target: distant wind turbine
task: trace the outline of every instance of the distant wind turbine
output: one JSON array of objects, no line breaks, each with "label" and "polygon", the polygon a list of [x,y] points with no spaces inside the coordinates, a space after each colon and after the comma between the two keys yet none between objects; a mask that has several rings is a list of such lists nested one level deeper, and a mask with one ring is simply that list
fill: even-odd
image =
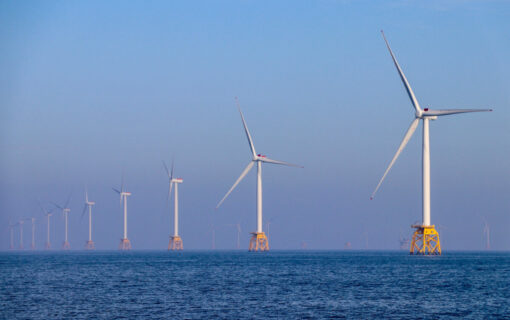
[{"label": "distant wind turbine", "polygon": [[174,193],[174,234],[170,238],[168,246],[168,250],[183,250],[183,244],[182,239],[179,235],[179,213],[178,208],[179,210],[178,201],[178,185],[183,182],[183,178],[174,178],[173,174],[174,170],[174,163],[172,160],[172,167],[170,173],[165,163],[163,162],[164,167],[166,171],[169,181],[169,190],[167,198],[167,201],[170,201],[171,195],[172,187],[175,186]]},{"label": "distant wind turbine", "polygon": [[114,188],[111,188],[120,195],[120,204],[122,207],[122,201],[124,200],[123,204],[124,214],[124,230],[123,237],[119,246],[120,251],[121,250],[130,250],[131,248],[131,244],[127,236],[127,197],[132,195],[131,194],[131,193],[124,190],[124,186],[123,177],[122,178],[121,187],[120,191]]},{"label": "distant wind turbine", "polygon": [[64,206],[61,206],[55,203],[54,204],[55,206],[61,210],[65,221],[65,239],[63,244],[62,247],[63,250],[69,250],[70,248],[70,244],[68,240],[68,216],[71,210],[68,207],[68,206],[70,199],[71,196],[69,196]]},{"label": "distant wind turbine", "polygon": [[236,96],[236,101],[250,149],[252,157],[253,158],[230,189],[216,207],[217,209],[253,167],[256,163],[257,165],[257,228],[256,232],[251,232],[252,236],[250,240],[249,251],[265,251],[269,250],[268,239],[262,229],[263,224],[262,221],[262,163],[278,164],[287,166],[302,167],[297,165],[281,161],[269,159],[265,155],[257,154],[254,145],[239,104],[237,97]]},{"label": "distant wind turbine", "polygon": [[18,224],[20,232],[20,236],[19,249],[22,250],[24,249],[23,242],[23,229],[24,219],[20,219],[22,220],[19,220]]},{"label": "distant wind turbine", "polygon": [[239,223],[235,224],[228,224],[228,226],[232,226],[236,227],[237,240],[236,244],[236,248],[239,249],[240,249],[240,239],[241,227]]},{"label": "distant wind turbine", "polygon": [[490,250],[491,249],[490,240],[490,227],[488,223],[484,217],[482,217],[484,222],[483,235],[484,233],[485,241],[485,248],[486,250]]},{"label": "distant wind turbine", "polygon": [[41,204],[39,202],[39,205],[44,214],[44,215],[47,219],[47,240],[45,244],[45,249],[49,249],[51,248],[50,237],[50,218],[52,215],[51,211],[47,211],[43,208]]},{"label": "distant wind turbine", "polygon": [[392,59],[407,92],[415,111],[415,117],[407,131],[397,151],[383,175],[373,193],[370,199],[373,199],[377,191],[391,168],[402,151],[405,147],[415,131],[421,119],[423,123],[422,165],[422,224],[411,226],[416,229],[413,235],[410,251],[411,254],[441,254],[441,248],[438,234],[434,225],[430,225],[430,158],[429,135],[429,120],[434,120],[441,116],[463,113],[493,111],[490,109],[458,109],[434,110],[427,108],[422,109],[415,96],[413,91],[395,57],[383,32],[381,31]]},{"label": "distant wind turbine", "polygon": [[14,228],[16,225],[17,224],[12,224],[11,219],[10,217],[9,220],[9,224],[10,240],[10,244],[9,249],[13,250],[14,248]]},{"label": "distant wind turbine", "polygon": [[88,196],[88,191],[86,188],[85,193],[85,202],[81,217],[84,215],[88,207],[89,233],[88,240],[85,245],[85,249],[88,250],[94,250],[95,248],[94,242],[92,240],[92,214],[91,212],[92,208],[95,204],[95,202],[89,201]]},{"label": "distant wind turbine", "polygon": [[36,218],[32,217],[33,218],[30,218],[32,230],[31,245],[31,249],[34,250],[36,249],[35,240],[35,224]]}]

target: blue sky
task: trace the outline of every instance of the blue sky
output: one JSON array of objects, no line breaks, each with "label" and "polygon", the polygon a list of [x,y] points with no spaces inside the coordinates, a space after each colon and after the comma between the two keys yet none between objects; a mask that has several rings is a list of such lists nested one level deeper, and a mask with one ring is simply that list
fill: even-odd
[{"label": "blue sky", "polygon": [[[504,1],[346,1],[108,1],[3,1],[0,6],[0,222],[2,227],[0,248],[8,248],[8,218],[43,217],[37,205],[38,198],[50,208],[49,202],[63,202],[71,192],[70,240],[73,248],[82,248],[87,234],[86,219],[80,219],[85,183],[94,201],[94,236],[98,248],[115,249],[122,234],[122,215],[112,186],[118,186],[124,171],[126,186],[134,194],[129,199],[129,236],[135,248],[165,249],[171,228],[170,208],[166,203],[167,182],[161,161],[175,159],[176,173],[185,180],[180,187],[181,231],[186,249],[210,249],[212,228],[216,229],[216,248],[235,248],[236,230],[227,224],[240,223],[243,229],[242,246],[247,248],[249,232],[255,230],[255,171],[249,174],[218,211],[213,209],[251,158],[233,97],[238,96],[258,152],[276,159],[302,164],[304,169],[264,166],[264,223],[270,221],[270,247],[277,249],[298,249],[302,242],[315,249],[342,249],[348,240],[356,248],[365,248],[367,234],[370,249],[395,249],[399,235],[411,236],[409,225],[421,219],[421,126],[389,174],[374,201],[368,199],[413,118],[413,110],[379,32],[383,29],[422,106],[437,108],[494,108],[494,113],[447,116],[431,123],[432,197],[432,223],[441,224],[445,249],[482,249],[483,216],[490,223],[493,249],[509,250],[510,202],[507,191],[510,187],[510,122],[509,4]],[[59,247],[63,238],[63,220],[60,214],[52,217],[52,242]],[[39,219],[37,229],[38,246],[42,247],[46,223]]]}]

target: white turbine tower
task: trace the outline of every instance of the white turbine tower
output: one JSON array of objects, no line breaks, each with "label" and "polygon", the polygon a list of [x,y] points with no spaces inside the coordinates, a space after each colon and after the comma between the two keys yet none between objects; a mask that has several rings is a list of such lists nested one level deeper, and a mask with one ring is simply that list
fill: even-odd
[{"label": "white turbine tower", "polygon": [[88,196],[88,192],[89,191],[85,190],[85,202],[81,217],[84,215],[88,207],[89,233],[88,241],[86,242],[85,249],[88,250],[94,250],[95,248],[94,242],[92,240],[92,219],[91,210],[93,205],[95,205],[95,202],[89,201]]},{"label": "white turbine tower", "polygon": [[122,201],[124,200],[123,204],[124,214],[124,230],[123,237],[119,246],[120,251],[121,250],[130,250],[131,248],[131,244],[127,236],[127,197],[132,195],[131,194],[131,193],[124,190],[123,178],[122,180],[121,187],[120,191],[114,188],[111,188],[120,195],[120,204],[122,207]]},{"label": "white turbine tower", "polygon": [[70,200],[70,196],[69,196],[64,206],[61,206],[55,203],[54,204],[55,206],[61,210],[65,221],[65,239],[63,244],[62,247],[63,250],[69,250],[70,248],[70,244],[68,240],[68,216],[71,210],[68,207],[69,202]]},{"label": "white turbine tower", "polygon": [[34,250],[36,249],[35,240],[35,224],[36,218],[33,217],[29,219],[31,222],[32,232],[31,245],[31,249]]},{"label": "white turbine tower", "polygon": [[14,248],[14,228],[16,225],[17,224],[12,224],[11,219],[10,217],[9,220],[9,226],[10,240],[10,244],[9,249],[13,250]]},{"label": "white turbine tower", "polygon": [[[239,249],[240,249],[240,240],[241,228],[240,223],[236,223],[238,224],[228,224],[228,226],[232,226],[236,227],[237,240],[236,244],[236,248]],[[268,236],[269,238],[269,233]]]},{"label": "white turbine tower", "polygon": [[171,172],[169,172],[168,168],[164,162],[163,163],[165,169],[169,180],[169,190],[168,194],[167,201],[170,201],[172,188],[175,186],[174,193],[174,234],[170,238],[168,246],[168,250],[183,250],[183,244],[182,239],[179,235],[179,231],[178,224],[179,220],[178,201],[178,185],[183,182],[183,178],[174,178],[173,174],[174,170],[174,164],[172,160],[172,165]]},{"label": "white turbine tower", "polygon": [[49,249],[51,248],[50,237],[50,218],[52,215],[51,211],[47,211],[43,208],[41,204],[39,202],[39,205],[44,214],[44,215],[47,219],[47,240],[45,244],[45,249]]},{"label": "white turbine tower", "polygon": [[20,219],[22,220],[19,220],[18,224],[20,229],[20,236],[19,249],[22,250],[24,249],[23,242],[23,229],[24,219]]},{"label": "white turbine tower", "polygon": [[486,250],[490,250],[491,249],[490,240],[490,227],[488,223],[484,217],[482,217],[484,222],[483,235],[484,233],[485,241],[485,248]]},{"label": "white turbine tower", "polygon": [[252,159],[237,180],[216,207],[217,209],[253,167],[257,163],[257,228],[256,232],[251,232],[252,236],[250,240],[249,251],[264,251],[269,250],[268,240],[262,229],[263,224],[262,221],[262,163],[278,164],[287,166],[302,167],[297,165],[281,161],[269,159],[265,155],[257,154],[250,134],[248,129],[237,98],[236,96],[237,105],[239,110],[250,149],[252,155]]},{"label": "white turbine tower", "polygon": [[489,111],[493,111],[490,109],[460,109],[432,110],[428,108],[422,109],[415,96],[413,91],[395,57],[382,31],[381,31],[395,66],[404,85],[415,111],[415,117],[407,131],[397,151],[383,175],[373,193],[371,197],[372,200],[389,171],[415,131],[421,119],[423,123],[422,165],[422,224],[411,226],[416,229],[413,235],[410,251],[411,254],[441,254],[441,249],[439,239],[439,235],[435,229],[435,226],[430,224],[430,160],[429,137],[429,120],[435,120],[439,116],[443,116],[462,113]]}]

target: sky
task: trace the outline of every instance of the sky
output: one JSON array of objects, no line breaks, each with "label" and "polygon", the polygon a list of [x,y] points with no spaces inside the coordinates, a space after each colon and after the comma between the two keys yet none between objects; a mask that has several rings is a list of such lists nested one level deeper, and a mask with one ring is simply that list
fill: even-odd
[{"label": "sky", "polygon": [[[251,159],[234,97],[238,97],[257,151],[274,159],[301,164],[304,168],[263,165],[264,230],[268,232],[271,249],[343,249],[347,241],[354,249],[397,250],[399,237],[411,237],[411,224],[421,221],[421,125],[396,163],[373,201],[368,200],[415,114],[380,34],[383,29],[422,107],[439,108],[494,108],[494,112],[443,117],[430,124],[431,162],[431,220],[440,231],[443,250],[480,250],[484,248],[484,220],[490,225],[491,247],[496,250],[510,250],[510,90],[510,19],[510,3],[503,1],[351,1],[347,0],[287,1],[231,1],[1,1],[0,9],[0,250],[9,246],[9,221],[36,217],[36,244],[42,249],[46,235],[46,222],[38,203],[53,211],[50,237],[54,248],[60,248],[64,237],[64,219],[51,202],[62,205],[70,197],[69,238],[72,249],[82,249],[88,236],[88,221],[82,214],[86,187],[93,206],[93,238],[98,249],[116,249],[122,235],[123,219],[118,196],[111,187],[119,188],[123,175],[125,188],[132,193],[128,200],[128,235],[134,249],[166,249],[172,228],[172,203],[167,202],[168,180],[161,161],[175,162],[175,174],[185,180],[179,187],[180,231],[185,249],[210,249],[213,245],[218,249],[235,249],[237,237],[235,224],[241,224],[241,248],[247,249],[250,233],[256,229],[256,169],[250,173],[217,211],[215,207]],[[29,221],[24,226],[24,245],[30,242]],[[19,242],[19,228],[14,229],[16,247]]]}]

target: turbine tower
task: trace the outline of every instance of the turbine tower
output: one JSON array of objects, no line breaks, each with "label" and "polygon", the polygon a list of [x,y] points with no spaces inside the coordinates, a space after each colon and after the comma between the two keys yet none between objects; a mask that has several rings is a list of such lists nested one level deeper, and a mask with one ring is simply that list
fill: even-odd
[{"label": "turbine tower", "polygon": [[20,219],[22,220],[19,220],[18,224],[20,229],[20,236],[19,249],[22,250],[24,249],[23,242],[23,229],[24,219]]},{"label": "turbine tower", "polygon": [[50,237],[50,218],[52,215],[51,211],[47,211],[43,208],[41,204],[39,202],[39,205],[44,214],[44,215],[47,219],[47,240],[45,244],[45,249],[49,249],[51,248]]},{"label": "turbine tower", "polygon": [[123,237],[119,245],[119,249],[122,250],[130,250],[131,248],[131,244],[127,236],[127,197],[132,195],[131,194],[131,193],[124,190],[123,178],[122,180],[121,187],[120,191],[114,188],[111,188],[120,195],[120,204],[122,207],[122,201],[124,201],[123,203],[124,215],[124,230]]},{"label": "turbine tower", "polygon": [[257,193],[256,197],[257,201],[257,229],[255,232],[251,232],[252,236],[250,240],[249,251],[265,251],[269,250],[268,239],[262,229],[263,224],[262,221],[262,163],[278,164],[287,166],[302,167],[300,166],[281,161],[269,159],[265,155],[257,154],[254,145],[239,104],[237,97],[236,96],[236,101],[249,145],[252,156],[252,159],[241,174],[237,180],[216,207],[217,209],[253,167],[256,163],[257,167]]},{"label": "turbine tower", "polygon": [[407,131],[397,151],[372,194],[371,199],[373,199],[377,191],[391,168],[402,151],[405,147],[412,136],[421,120],[423,124],[422,161],[422,221],[421,225],[412,225],[411,227],[416,229],[412,238],[410,250],[410,254],[430,254],[441,255],[441,249],[439,237],[434,225],[430,225],[430,158],[429,135],[429,120],[435,120],[441,116],[463,113],[489,111],[493,111],[490,109],[458,109],[434,110],[427,108],[422,109],[415,96],[413,91],[395,57],[383,32],[381,31],[386,44],[393,61],[413,106],[415,111],[415,117]]},{"label": "turbine tower", "polygon": [[14,250],[14,228],[16,225],[11,223],[11,218],[9,218],[9,224],[10,240],[10,244],[9,248],[10,250]]},{"label": "turbine tower", "polygon": [[94,250],[95,248],[94,242],[92,240],[92,221],[91,210],[93,205],[95,205],[95,202],[89,201],[88,196],[88,192],[86,188],[85,193],[85,202],[81,217],[84,215],[88,207],[89,227],[89,235],[88,240],[85,245],[85,249],[88,250]]},{"label": "turbine tower", "polygon": [[32,218],[28,220],[31,220],[32,233],[31,244],[31,250],[35,250],[36,249],[35,240],[35,224],[36,218],[32,217]]},{"label": "turbine tower", "polygon": [[484,222],[483,235],[484,233],[485,241],[485,248],[486,250],[490,250],[491,249],[490,240],[490,227],[485,218],[483,218]]},{"label": "turbine tower", "polygon": [[168,194],[167,201],[169,201],[171,196],[172,187],[175,186],[174,193],[174,234],[170,238],[168,246],[168,250],[183,250],[183,244],[182,239],[179,235],[178,228],[179,215],[178,206],[178,185],[183,182],[183,178],[174,178],[173,176],[174,168],[174,164],[172,160],[172,167],[170,173],[165,163],[163,162],[164,167],[168,176],[169,182],[169,190]]},{"label": "turbine tower", "polygon": [[69,196],[64,206],[61,206],[55,203],[54,204],[55,206],[61,210],[65,221],[65,239],[63,243],[62,248],[64,250],[69,250],[70,248],[70,244],[68,240],[68,215],[71,210],[68,207],[70,196]]},{"label": "turbine tower", "polygon": [[240,240],[241,228],[240,223],[236,223],[238,224],[228,224],[228,226],[232,226],[236,227],[236,232],[237,230],[236,234],[237,236],[236,247],[238,249],[240,249]]}]

